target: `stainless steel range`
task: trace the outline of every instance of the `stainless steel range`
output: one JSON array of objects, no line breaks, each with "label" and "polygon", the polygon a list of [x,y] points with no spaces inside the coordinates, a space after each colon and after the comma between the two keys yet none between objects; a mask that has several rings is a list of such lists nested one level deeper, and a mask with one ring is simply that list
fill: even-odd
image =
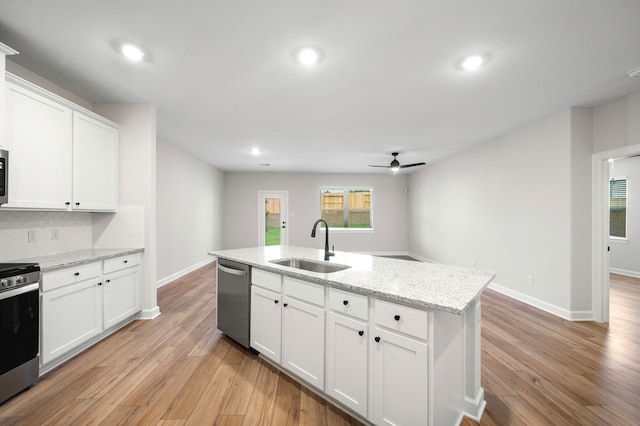
[{"label": "stainless steel range", "polygon": [[39,373],[39,316],[40,312],[39,295],[40,267],[35,263],[0,263],[0,404],[37,381]]}]

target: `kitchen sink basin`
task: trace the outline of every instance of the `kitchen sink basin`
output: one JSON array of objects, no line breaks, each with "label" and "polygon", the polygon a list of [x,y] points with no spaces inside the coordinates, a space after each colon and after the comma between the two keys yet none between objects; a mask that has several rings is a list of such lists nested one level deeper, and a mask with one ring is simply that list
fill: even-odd
[{"label": "kitchen sink basin", "polygon": [[269,262],[279,265],[319,273],[331,273],[351,268],[347,265],[326,262],[322,262],[309,259],[297,258],[285,258],[287,259],[272,260]]}]

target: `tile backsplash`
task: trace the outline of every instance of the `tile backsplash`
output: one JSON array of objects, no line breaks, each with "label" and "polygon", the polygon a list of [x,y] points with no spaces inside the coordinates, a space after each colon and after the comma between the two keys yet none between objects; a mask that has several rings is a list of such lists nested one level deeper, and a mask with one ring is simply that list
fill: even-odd
[{"label": "tile backsplash", "polygon": [[144,247],[144,208],[140,206],[119,206],[119,213],[50,212],[30,211],[8,211],[0,210],[0,262],[93,248],[123,248]]},{"label": "tile backsplash", "polygon": [[91,213],[67,212],[5,211],[0,211],[0,261],[7,261],[83,249],[92,248],[92,220]]}]

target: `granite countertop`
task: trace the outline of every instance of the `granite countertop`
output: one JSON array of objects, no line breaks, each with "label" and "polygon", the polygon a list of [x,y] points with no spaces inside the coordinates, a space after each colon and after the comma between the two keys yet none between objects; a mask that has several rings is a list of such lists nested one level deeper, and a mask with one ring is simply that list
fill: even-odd
[{"label": "granite countertop", "polygon": [[142,248],[111,248],[109,249],[87,249],[49,255],[16,260],[15,262],[35,262],[39,263],[42,272],[46,272],[50,271],[107,259],[137,253],[141,253],[145,250]]},{"label": "granite countertop", "polygon": [[317,273],[273,264],[268,261],[294,257],[324,261],[324,250],[290,246],[269,246],[229,250],[210,251],[209,255],[250,265],[265,270],[333,287],[392,300],[419,307],[442,310],[451,313],[462,314],[473,300],[479,295],[495,276],[493,272],[453,266],[380,257],[337,251],[335,257],[330,257],[330,263],[347,264],[352,268],[332,273]]}]

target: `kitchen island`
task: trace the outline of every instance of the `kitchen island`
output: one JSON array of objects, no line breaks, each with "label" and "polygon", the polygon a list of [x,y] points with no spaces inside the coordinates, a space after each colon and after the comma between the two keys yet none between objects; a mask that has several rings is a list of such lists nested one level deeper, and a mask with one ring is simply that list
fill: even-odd
[{"label": "kitchen island", "polygon": [[[491,272],[451,266],[339,252],[328,262],[324,261],[324,251],[294,246],[268,246],[233,250],[213,251],[208,254],[251,266],[251,346],[266,359],[339,406],[365,421],[375,424],[458,425],[463,415],[479,420],[484,409],[484,392],[480,384],[480,295],[495,275]],[[348,268],[334,272],[322,273],[280,265],[272,262],[289,258],[307,259],[320,264],[344,265]]]}]

